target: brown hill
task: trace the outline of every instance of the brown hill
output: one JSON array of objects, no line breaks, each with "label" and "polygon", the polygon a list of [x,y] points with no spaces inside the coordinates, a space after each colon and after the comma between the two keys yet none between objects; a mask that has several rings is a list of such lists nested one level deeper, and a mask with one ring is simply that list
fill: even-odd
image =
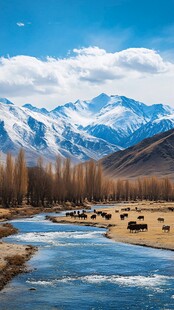
[{"label": "brown hill", "polygon": [[130,148],[112,154],[102,159],[103,166],[106,173],[114,177],[135,178],[141,176],[150,176],[155,175],[159,177],[167,176],[170,178],[174,179],[174,129],[162,133],[154,136],[150,138],[144,140]]}]

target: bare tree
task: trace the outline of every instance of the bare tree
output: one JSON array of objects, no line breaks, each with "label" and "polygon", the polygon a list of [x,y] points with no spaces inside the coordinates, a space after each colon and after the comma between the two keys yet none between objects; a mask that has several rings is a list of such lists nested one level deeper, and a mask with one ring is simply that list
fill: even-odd
[{"label": "bare tree", "polygon": [[162,183],[163,199],[167,201],[169,201],[171,199],[172,189],[172,184],[168,177],[164,178],[164,179]]},{"label": "bare tree", "polygon": [[15,189],[16,199],[18,204],[22,204],[23,199],[27,192],[28,181],[27,170],[26,166],[24,150],[22,149],[21,149],[17,157],[15,165],[15,173],[14,171],[15,177]]}]

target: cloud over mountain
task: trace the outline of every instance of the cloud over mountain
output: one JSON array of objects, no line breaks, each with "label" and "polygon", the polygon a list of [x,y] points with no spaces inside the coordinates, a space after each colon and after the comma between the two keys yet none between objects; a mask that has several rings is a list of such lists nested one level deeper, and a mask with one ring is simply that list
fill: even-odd
[{"label": "cloud over mountain", "polygon": [[156,80],[156,76],[165,76],[167,81],[168,76],[174,73],[174,65],[164,60],[157,51],[143,48],[130,48],[119,52],[111,53],[97,47],[87,47],[89,48],[73,49],[74,55],[71,54],[65,58],[58,58],[48,57],[45,59],[39,59],[35,57],[20,55],[10,58],[0,57],[0,92],[2,96],[11,97],[23,97],[41,96],[45,95],[59,98],[60,93],[71,93],[71,98],[74,91],[79,95],[79,89],[83,89],[84,95],[88,94],[92,85],[97,92],[103,87],[108,87],[112,88],[117,82],[117,89],[122,84],[134,81],[136,82],[143,78],[144,82],[144,86],[146,89],[146,80],[150,78]]}]

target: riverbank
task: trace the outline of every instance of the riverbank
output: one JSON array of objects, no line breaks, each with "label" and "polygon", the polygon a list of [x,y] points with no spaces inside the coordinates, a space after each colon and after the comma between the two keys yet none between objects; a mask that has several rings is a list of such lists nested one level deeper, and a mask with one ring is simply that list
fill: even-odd
[{"label": "riverbank", "polygon": [[9,220],[16,219],[14,218],[30,217],[40,213],[43,212],[43,208],[39,208],[28,206],[24,206],[22,207],[18,207],[4,208],[0,207],[0,222],[3,222]]},{"label": "riverbank", "polygon": [[18,231],[17,229],[13,227],[14,226],[9,223],[0,223],[0,239],[4,237],[6,237],[10,235],[16,234]]},{"label": "riverbank", "polygon": [[[16,275],[26,270],[25,264],[30,258],[33,255],[37,248],[29,245],[26,246],[24,245],[11,244],[3,242],[0,242],[0,290]],[[15,234],[19,231],[18,230],[8,223],[1,223],[0,226],[0,239],[7,236]]]},{"label": "riverbank", "polygon": [[27,246],[23,245],[11,244],[0,242],[0,290],[16,275],[26,270],[26,266],[25,265],[26,261],[28,261],[35,252],[37,248],[32,246],[27,245]]},{"label": "riverbank", "polygon": [[[105,212],[112,214],[111,220],[107,220],[99,215],[96,216],[96,219],[91,219],[91,215],[95,213],[87,212],[87,219],[85,220],[72,217],[51,217],[51,221],[59,223],[71,223],[82,225],[102,227],[108,229],[106,237],[113,239],[114,241],[138,245],[151,247],[161,249],[165,249],[174,251],[174,213],[167,208],[174,208],[174,203],[167,203],[140,202],[136,203],[129,203],[125,204],[120,207],[117,205],[107,208],[104,207],[99,210]],[[148,226],[148,231],[144,231],[135,233],[130,233],[127,227],[129,221],[135,221],[138,223],[146,223]],[[163,232],[161,227],[165,224],[170,226],[170,232]],[[120,215],[124,213],[128,213],[128,217],[123,220],[120,219]],[[141,221],[136,218],[139,216],[144,216],[144,221]],[[157,218],[164,218],[164,223],[158,222]],[[130,211],[124,211],[120,209],[130,208]],[[115,210],[120,211],[115,213]]]},{"label": "riverbank", "polygon": [[58,213],[67,210],[75,210],[84,209],[88,210],[90,209],[92,204],[88,203],[81,205],[75,205],[69,202],[67,202],[62,205],[58,205],[50,207],[35,207],[28,205],[20,206],[16,207],[4,208],[0,207],[0,222],[4,222],[5,221],[14,219],[19,218],[27,217],[31,217],[37,214],[42,213]]},{"label": "riverbank", "polygon": [[[35,252],[38,248],[28,245],[26,246],[22,245],[6,243],[0,241],[0,290],[16,275],[26,270],[25,264],[31,257]],[[18,230],[14,228],[11,224],[7,223],[2,223],[10,220],[20,218],[25,218],[32,217],[37,214],[48,212],[51,213],[55,212],[58,213],[65,210],[80,209],[84,208],[89,209],[90,205],[87,204],[82,206],[75,206],[68,202],[63,205],[58,205],[51,208],[43,208],[34,207],[26,205],[18,207],[12,207],[7,209],[5,208],[0,208],[0,239],[7,236],[18,233]]]}]

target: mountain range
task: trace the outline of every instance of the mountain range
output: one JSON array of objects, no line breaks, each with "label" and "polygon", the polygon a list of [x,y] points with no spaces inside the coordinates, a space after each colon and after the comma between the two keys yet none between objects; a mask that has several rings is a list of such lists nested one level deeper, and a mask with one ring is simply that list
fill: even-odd
[{"label": "mountain range", "polygon": [[160,104],[147,105],[138,101],[123,96],[113,95],[109,96],[103,93],[91,100],[86,101],[78,100],[75,102],[69,102],[50,111],[44,108],[37,108],[30,104],[26,104],[21,107],[15,105],[6,98],[0,98],[0,148],[2,155],[10,152],[15,156],[21,147],[25,149],[27,161],[29,165],[33,165],[40,155],[46,160],[53,161],[57,155],[64,157],[69,157],[75,162],[84,161],[90,158],[97,160],[107,155],[129,147],[141,141],[158,133],[174,128],[174,109],[166,105]]},{"label": "mountain range", "polygon": [[145,139],[139,143],[133,146],[121,151],[112,154],[105,157],[102,162],[105,172],[113,177],[130,178],[136,178],[140,176],[152,176],[154,175],[159,177],[164,176],[174,179],[174,129],[158,134],[150,138]]}]

